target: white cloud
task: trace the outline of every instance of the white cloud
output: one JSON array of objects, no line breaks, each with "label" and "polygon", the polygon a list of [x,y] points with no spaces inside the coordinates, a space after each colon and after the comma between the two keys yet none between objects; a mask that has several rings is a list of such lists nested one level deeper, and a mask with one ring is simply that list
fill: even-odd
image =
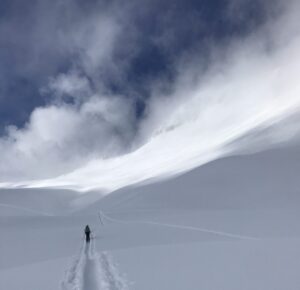
[{"label": "white cloud", "polygon": [[88,79],[84,76],[81,76],[75,69],[66,74],[60,74],[55,78],[51,79],[48,86],[44,89],[44,93],[51,93],[60,97],[67,95],[75,99],[79,98],[80,99],[87,96],[90,96],[92,93]]},{"label": "white cloud", "polygon": [[[111,156],[118,153],[119,155],[126,147],[127,139],[132,134],[130,126],[130,106],[119,99],[112,97],[111,99],[99,98],[94,97],[80,107],[68,105],[60,106],[52,106],[35,109],[26,128],[21,130],[11,127],[7,138],[0,141],[0,150],[5,153],[0,164],[1,180],[8,180],[12,179],[17,180],[28,178],[39,178],[59,175],[64,172],[72,170],[95,157],[104,156]],[[119,114],[114,114],[117,110]]]},{"label": "white cloud", "polygon": [[[72,71],[58,76],[50,81],[50,90],[59,96],[66,94],[81,100],[72,104],[55,103],[45,108],[39,108],[34,111],[26,128],[19,130],[11,127],[7,138],[0,141],[0,151],[4,152],[0,166],[0,175],[3,182],[13,181],[12,186],[20,185],[17,181],[21,180],[22,186],[56,186],[78,190],[103,189],[108,192],[124,186],[154,178],[160,178],[184,171],[215,158],[228,153],[226,145],[254,129],[270,125],[299,111],[300,101],[300,87],[298,79],[300,72],[300,40],[296,20],[297,2],[276,22],[269,23],[260,31],[241,41],[233,42],[226,53],[215,53],[214,60],[209,71],[204,74],[199,72],[197,56],[193,58],[193,64],[178,63],[179,76],[172,86],[172,93],[165,95],[156,87],[151,87],[152,94],[156,97],[151,98],[147,107],[147,117],[140,124],[137,132],[133,107],[127,98],[101,93],[101,80],[96,88],[92,86],[89,79],[98,77],[96,70],[104,62],[110,59],[110,53],[120,28],[110,21],[96,21],[95,28],[90,22],[80,31],[76,41],[82,52]],[[282,126],[278,126],[274,139],[267,137],[270,147],[273,142],[284,141],[291,137]],[[299,129],[296,124],[293,128],[294,133]]]}]

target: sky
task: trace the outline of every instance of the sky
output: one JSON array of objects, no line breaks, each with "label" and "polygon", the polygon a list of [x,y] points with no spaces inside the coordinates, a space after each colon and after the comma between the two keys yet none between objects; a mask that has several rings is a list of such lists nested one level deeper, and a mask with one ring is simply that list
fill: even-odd
[{"label": "sky", "polygon": [[82,191],[98,189],[108,192],[135,183],[177,174],[229,153],[228,145],[250,133],[272,127],[259,141],[256,150],[297,139],[298,125],[297,117],[300,103],[300,88],[298,78],[300,70],[299,5],[296,0],[233,0],[229,1],[213,0],[167,0],[163,1],[151,0],[110,1],[100,0],[65,0],[41,1],[3,0],[0,5],[0,182],[2,187],[64,187]]}]

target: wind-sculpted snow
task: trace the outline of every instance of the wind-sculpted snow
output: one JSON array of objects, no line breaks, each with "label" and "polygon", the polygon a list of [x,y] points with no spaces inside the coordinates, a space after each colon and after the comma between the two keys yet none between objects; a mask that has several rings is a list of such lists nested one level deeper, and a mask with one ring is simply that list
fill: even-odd
[{"label": "wind-sculpted snow", "polygon": [[64,279],[61,284],[61,290],[127,290],[128,288],[127,282],[123,276],[119,272],[117,268],[109,254],[103,251],[100,255],[95,249],[95,239],[93,238],[90,243],[83,242],[79,256],[73,263],[69,270],[67,271]]}]

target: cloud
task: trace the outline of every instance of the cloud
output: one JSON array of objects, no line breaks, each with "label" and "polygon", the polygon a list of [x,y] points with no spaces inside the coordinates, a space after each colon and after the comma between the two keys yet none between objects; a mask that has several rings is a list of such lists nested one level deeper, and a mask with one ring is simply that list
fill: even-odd
[{"label": "cloud", "polygon": [[[50,78],[48,84],[40,90],[50,100],[47,105],[34,109],[27,124],[22,128],[8,126],[6,136],[0,139],[1,160],[0,165],[0,179],[6,186],[53,187],[61,187],[79,190],[102,189],[108,192],[127,185],[151,179],[164,177],[187,170],[225,154],[229,154],[227,145],[255,129],[268,127],[298,112],[300,104],[300,90],[298,79],[300,68],[298,53],[300,46],[299,32],[297,26],[298,2],[289,2],[288,6],[281,8],[281,14],[276,21],[271,18],[259,27],[240,37],[236,36],[219,46],[211,39],[209,53],[204,53],[196,44],[195,49],[178,54],[178,59],[172,58],[172,78],[146,80],[147,96],[144,100],[146,109],[141,118],[136,116],[135,99],[127,96],[139,92],[135,82],[127,84],[126,74],[139,52],[139,48],[130,53],[127,60],[120,60],[121,47],[125,32],[129,34],[133,43],[126,45],[125,51],[135,47],[140,35],[133,27],[130,18],[133,7],[127,8],[125,20],[113,8],[108,15],[99,12],[92,13],[86,21],[75,22],[65,40],[73,57],[70,68]],[[168,21],[159,37],[153,37],[154,43],[165,49],[174,43],[174,37],[169,38],[170,25]],[[269,147],[290,137],[285,131],[285,127],[280,126],[273,131],[276,138],[268,138]],[[123,92],[109,85],[112,79],[128,89]],[[237,1],[231,11],[235,11],[239,6]],[[168,51],[176,56],[172,46]],[[299,131],[296,124],[293,132]]]},{"label": "cloud", "polygon": [[90,96],[92,92],[91,92],[90,88],[89,81],[85,76],[80,76],[80,74],[74,70],[73,70],[66,74],[59,74],[56,78],[52,78],[49,83],[47,87],[46,89],[45,87],[44,93],[48,93],[56,95],[57,98],[62,97],[66,95],[71,97],[72,98],[80,98],[80,96]]},{"label": "cloud", "polygon": [[[2,161],[0,167],[1,176],[2,180],[13,179],[19,180],[23,178],[39,178],[59,175],[64,172],[72,170],[77,167],[92,159],[100,156],[103,158],[122,153],[128,145],[132,132],[130,126],[131,107],[128,103],[124,103],[121,99],[114,97],[109,99],[94,97],[79,107],[68,105],[43,107],[35,109],[31,116],[30,120],[26,127],[21,130],[11,126],[8,130],[8,137],[2,139],[0,143],[0,151],[6,153],[2,155]],[[114,114],[117,110],[118,114]]]}]

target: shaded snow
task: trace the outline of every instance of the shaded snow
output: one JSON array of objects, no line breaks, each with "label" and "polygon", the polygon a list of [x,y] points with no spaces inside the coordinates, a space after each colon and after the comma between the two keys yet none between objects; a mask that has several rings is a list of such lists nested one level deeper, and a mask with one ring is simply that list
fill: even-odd
[{"label": "shaded snow", "polygon": [[[81,201],[76,195],[60,192],[62,202],[58,209],[54,201],[59,195],[53,197],[49,191],[38,198],[29,190],[24,191],[24,200],[18,199],[16,195],[0,192],[0,202],[6,204],[0,220],[0,289],[11,290],[28,289],[32,290],[75,289],[94,289],[179,290],[186,289],[259,290],[296,289],[300,283],[300,223],[300,199],[299,190],[300,152],[298,147],[290,147],[248,155],[229,157],[217,160],[175,178],[156,183],[131,187],[117,191],[97,201],[95,193],[85,195],[84,204],[91,200],[93,204],[72,214],[66,212],[70,209],[68,202]],[[83,229],[88,223],[94,234],[94,241],[87,246],[83,241]]]}]

